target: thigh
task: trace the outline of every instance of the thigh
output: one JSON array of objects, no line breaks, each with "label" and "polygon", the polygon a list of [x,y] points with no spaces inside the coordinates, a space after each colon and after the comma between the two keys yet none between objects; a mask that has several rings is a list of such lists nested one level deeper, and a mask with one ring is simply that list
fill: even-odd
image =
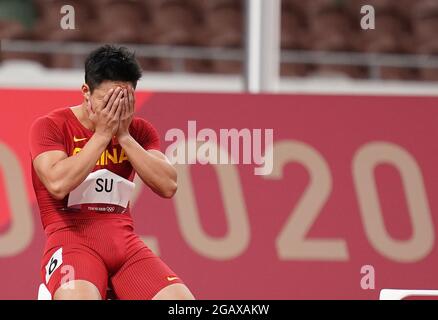
[{"label": "thigh", "polygon": [[47,251],[43,258],[41,272],[42,279],[50,293],[52,297],[65,298],[71,297],[76,299],[87,298],[96,296],[96,290],[101,298],[105,299],[108,280],[108,273],[104,264],[99,257],[88,248],[80,245],[68,245],[66,246],[59,246]]},{"label": "thigh", "polygon": [[152,299],[164,288],[174,284],[183,284],[183,281],[158,257],[148,248],[144,247],[138,251],[132,256],[127,259],[123,265],[114,276],[110,279],[114,292],[118,299],[139,300],[148,300]]}]

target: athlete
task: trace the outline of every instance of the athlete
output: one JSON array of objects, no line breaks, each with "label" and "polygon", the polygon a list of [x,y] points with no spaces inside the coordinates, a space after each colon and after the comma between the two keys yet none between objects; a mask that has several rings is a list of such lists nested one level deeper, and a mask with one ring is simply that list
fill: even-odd
[{"label": "athlete", "polygon": [[134,232],[130,211],[129,200],[134,188],[133,178],[136,173],[149,188],[163,198],[171,198],[177,190],[177,175],[175,169],[160,150],[158,134],[152,125],[144,119],[134,117],[135,98],[134,91],[141,76],[141,70],[133,54],[125,48],[106,45],[97,49],[90,54],[85,63],[85,83],[82,87],[83,101],[81,105],[54,110],[46,116],[38,118],[33,124],[30,131],[30,150],[32,162],[32,179],[41,215],[42,224],[47,237],[41,267],[41,277],[52,299],[58,300],[73,299],[107,299],[107,290],[112,290],[117,299],[194,299],[193,295],[178,276],[158,257],[150,250]]}]

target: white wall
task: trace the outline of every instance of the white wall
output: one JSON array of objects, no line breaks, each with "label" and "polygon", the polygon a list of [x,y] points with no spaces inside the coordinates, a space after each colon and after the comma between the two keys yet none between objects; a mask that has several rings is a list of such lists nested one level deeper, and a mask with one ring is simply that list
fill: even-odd
[{"label": "white wall", "polygon": [[[280,93],[342,94],[402,95],[438,96],[438,83],[406,82],[359,81],[342,78],[315,78],[301,79],[282,79],[280,85]],[[29,62],[19,62],[9,61],[0,65],[0,88],[54,88],[77,89],[82,85],[84,77],[84,70],[57,70],[47,69],[35,63]],[[139,89],[158,91],[193,92],[242,92],[244,87],[243,78],[238,76],[185,74],[145,73],[138,85]]]}]

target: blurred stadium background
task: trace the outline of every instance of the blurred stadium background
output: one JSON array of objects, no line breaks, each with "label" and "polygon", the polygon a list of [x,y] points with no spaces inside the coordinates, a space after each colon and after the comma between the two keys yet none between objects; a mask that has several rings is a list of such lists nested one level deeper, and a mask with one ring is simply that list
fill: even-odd
[{"label": "blurred stadium background", "polygon": [[[81,69],[84,58],[93,44],[102,42],[135,44],[138,57],[145,71],[153,73],[220,75],[238,75],[243,73],[245,66],[245,0],[128,0],[124,1],[104,0],[87,1],[83,0],[1,0],[0,5],[0,37],[3,41],[1,59],[3,65],[25,61],[31,61],[44,68],[70,70]],[[409,0],[315,0],[309,1],[281,0],[281,75],[286,78],[328,77],[358,79],[416,81],[438,81],[438,45],[436,37],[438,18],[438,1],[432,0],[413,1]],[[376,30],[361,30],[359,22],[362,16],[359,9],[364,5],[372,5],[378,14]],[[61,30],[59,8],[67,3],[75,7],[76,30]]]},{"label": "blurred stadium background", "polygon": [[[188,120],[197,120],[201,128],[273,128],[278,157],[283,164],[272,177],[257,177],[244,165],[224,169],[194,165],[187,179],[187,166],[180,166],[180,196],[168,203],[158,199],[145,190],[139,190],[134,209],[137,231],[145,235],[145,239],[185,280],[199,298],[268,299],[322,298],[327,299],[376,299],[382,288],[438,289],[435,209],[438,205],[437,146],[438,0],[281,0],[277,16],[271,16],[259,34],[248,29],[250,16],[250,0],[0,0],[0,111],[0,299],[34,299],[39,282],[39,259],[42,253],[43,237],[30,178],[26,130],[35,118],[55,108],[80,103],[84,59],[92,49],[103,43],[123,44],[134,50],[145,72],[138,91],[138,113],[158,126],[165,148],[164,135],[169,128],[186,128]],[[376,30],[361,30],[362,5],[373,5],[376,16]],[[75,30],[62,30],[60,7],[70,4],[75,10]],[[372,265],[376,273],[376,286],[363,289],[361,267]],[[262,69],[257,89],[252,91],[249,83],[255,78],[253,67]],[[261,62],[251,50],[252,40],[260,47]],[[364,166],[373,170],[375,180],[371,181]],[[259,90],[268,94],[252,95]]]}]

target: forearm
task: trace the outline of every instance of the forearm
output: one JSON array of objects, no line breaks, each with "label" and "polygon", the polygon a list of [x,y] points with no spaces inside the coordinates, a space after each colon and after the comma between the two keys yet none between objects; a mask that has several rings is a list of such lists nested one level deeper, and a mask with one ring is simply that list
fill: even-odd
[{"label": "forearm", "polygon": [[126,153],[131,164],[144,183],[150,187],[156,193],[163,197],[169,198],[173,196],[177,188],[177,174],[175,168],[165,160],[157,157],[146,150],[130,135],[119,138],[119,142]]},{"label": "forearm", "polygon": [[56,163],[51,169],[50,178],[54,192],[57,198],[62,198],[64,197],[81,183],[82,183],[95,166],[102,153],[106,148],[110,139],[102,135],[94,134],[80,152]]}]

